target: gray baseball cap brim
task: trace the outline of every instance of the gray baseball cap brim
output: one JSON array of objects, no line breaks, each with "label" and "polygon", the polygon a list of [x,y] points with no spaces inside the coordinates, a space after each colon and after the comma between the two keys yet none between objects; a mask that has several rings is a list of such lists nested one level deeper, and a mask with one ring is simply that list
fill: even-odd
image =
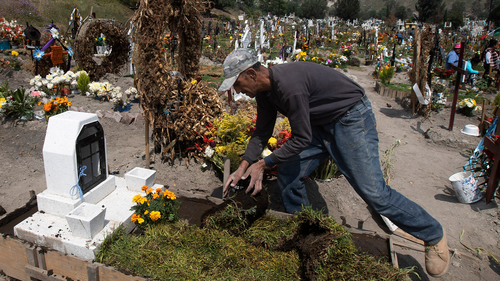
[{"label": "gray baseball cap brim", "polygon": [[229,90],[233,85],[235,83],[239,76],[239,74],[237,75],[229,78],[225,78],[225,79],[219,88],[218,91],[221,92]]},{"label": "gray baseball cap brim", "polygon": [[230,89],[236,81],[241,73],[252,66],[259,61],[254,50],[246,48],[242,48],[233,51],[227,56],[223,64],[223,68],[225,79],[217,91],[221,92],[226,91]]}]

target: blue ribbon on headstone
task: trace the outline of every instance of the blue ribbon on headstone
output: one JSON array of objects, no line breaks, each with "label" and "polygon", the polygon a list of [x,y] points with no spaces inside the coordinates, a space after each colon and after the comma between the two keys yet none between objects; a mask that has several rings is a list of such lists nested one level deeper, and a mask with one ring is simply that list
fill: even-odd
[{"label": "blue ribbon on headstone", "polygon": [[86,171],[87,165],[86,167],[85,165],[80,168],[80,171],[77,182],[70,190],[70,196],[72,197],[77,195],[78,194],[81,200],[82,199],[83,201],[83,193],[78,183],[79,183],[80,179],[82,176],[86,176],[86,174],[84,174],[85,169]]}]

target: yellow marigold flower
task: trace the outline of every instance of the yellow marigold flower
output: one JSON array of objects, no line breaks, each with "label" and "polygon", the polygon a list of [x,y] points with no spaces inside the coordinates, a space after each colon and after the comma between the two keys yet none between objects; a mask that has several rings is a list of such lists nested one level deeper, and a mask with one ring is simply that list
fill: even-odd
[{"label": "yellow marigold flower", "polygon": [[152,211],[150,215],[150,219],[153,221],[156,221],[161,218],[161,213],[158,211]]},{"label": "yellow marigold flower", "polygon": [[141,201],[141,200],[143,197],[139,194],[135,196],[134,195],[132,202],[136,203]]},{"label": "yellow marigold flower", "polygon": [[268,144],[272,147],[274,147],[272,148],[276,147],[277,143],[277,139],[273,137],[272,137],[268,140]]},{"label": "yellow marigold flower", "polygon": [[149,212],[147,209],[144,213],[144,215],[147,215]]},{"label": "yellow marigold flower", "polygon": [[137,221],[140,225],[141,224],[144,222],[144,219],[142,218],[138,218]]},{"label": "yellow marigold flower", "polygon": [[156,193],[152,194],[152,196],[153,200],[157,199],[159,196],[157,193]]},{"label": "yellow marigold flower", "polygon": [[158,194],[162,192],[162,189],[161,188],[157,188],[156,190],[156,194],[157,192]]},{"label": "yellow marigold flower", "polygon": [[147,187],[149,186],[146,185],[142,186],[141,190],[144,191],[145,191],[149,188]]},{"label": "yellow marigold flower", "polygon": [[144,197],[140,197],[142,198],[138,201],[138,203],[143,204],[148,200]]},{"label": "yellow marigold flower", "polygon": [[193,85],[197,83],[197,80],[193,80],[192,79],[191,84],[193,84]]}]

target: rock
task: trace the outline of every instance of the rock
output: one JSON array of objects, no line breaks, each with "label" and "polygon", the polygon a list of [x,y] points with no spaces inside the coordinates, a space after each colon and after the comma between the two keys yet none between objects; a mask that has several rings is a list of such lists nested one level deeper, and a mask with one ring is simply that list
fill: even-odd
[{"label": "rock", "polygon": [[100,119],[103,118],[103,114],[101,110],[98,110],[95,112],[99,119],[100,117]]},{"label": "rock", "polygon": [[133,125],[139,126],[143,126],[145,125],[145,121],[142,115],[143,114],[138,113],[137,114],[133,123]]},{"label": "rock", "polygon": [[108,111],[106,113],[105,111],[104,117],[107,118],[114,118],[113,115],[115,113]]}]

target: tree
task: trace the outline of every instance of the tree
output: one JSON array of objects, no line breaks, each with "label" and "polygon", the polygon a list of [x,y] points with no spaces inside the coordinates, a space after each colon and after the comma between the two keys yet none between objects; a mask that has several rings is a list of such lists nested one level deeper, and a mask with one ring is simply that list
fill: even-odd
[{"label": "tree", "polygon": [[443,0],[418,0],[416,5],[415,6],[416,9],[419,14],[418,19],[422,22],[435,22],[436,24],[436,15],[437,17],[439,11],[443,5]]},{"label": "tree", "polygon": [[448,14],[448,19],[452,24],[453,29],[457,29],[461,26],[463,25],[463,18],[465,10],[465,3],[461,1],[457,1],[453,3],[451,10]]},{"label": "tree", "polygon": [[358,18],[359,11],[360,9],[360,5],[359,0],[338,0],[334,5],[336,12],[336,16],[344,20],[352,20]]},{"label": "tree", "polygon": [[326,0],[307,0],[302,2],[301,9],[301,15],[299,16],[306,18],[324,18],[328,10],[327,5],[328,1]]},{"label": "tree", "polygon": [[408,17],[407,10],[405,6],[399,5],[395,10],[395,17],[399,19],[406,20]]}]

